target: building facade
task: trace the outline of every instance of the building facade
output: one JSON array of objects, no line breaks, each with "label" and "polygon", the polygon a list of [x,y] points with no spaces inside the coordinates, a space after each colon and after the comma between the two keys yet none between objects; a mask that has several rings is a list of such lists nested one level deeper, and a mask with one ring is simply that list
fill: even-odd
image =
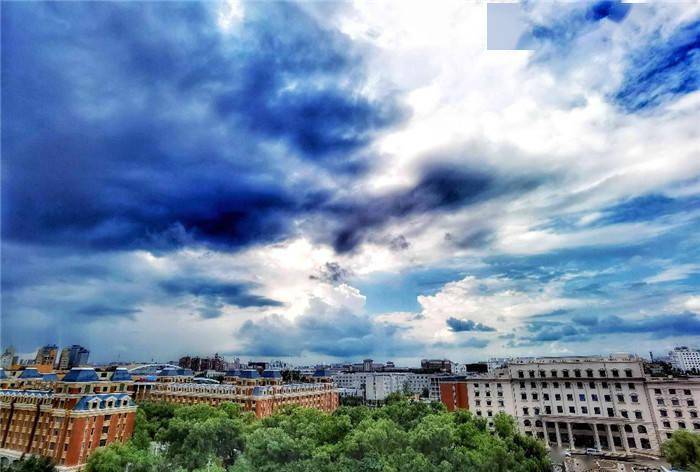
[{"label": "building facade", "polygon": [[658,381],[645,375],[641,359],[627,355],[615,355],[607,357],[572,357],[512,359],[503,367],[492,370],[488,374],[465,379],[469,409],[492,425],[492,417],[501,412],[514,416],[524,434],[541,438],[551,446],[578,448],[596,448],[618,453],[659,455],[661,444],[674,429],[700,430],[696,406],[700,400],[700,378],[669,379]]},{"label": "building facade", "polygon": [[132,436],[137,408],[130,395],[131,376],[124,370],[118,370],[103,379],[91,368],[74,368],[59,380],[55,374],[41,375],[34,369],[8,374],[0,370],[0,457],[12,461],[28,455],[37,455],[51,458],[60,471],[80,470],[94,450],[116,441],[124,442]]},{"label": "building facade", "polygon": [[87,365],[90,351],[87,349],[79,345],[73,345],[69,347],[63,348],[60,355],[58,365],[59,370],[68,370],[74,367],[84,366]]},{"label": "building facade", "polygon": [[671,365],[675,368],[681,371],[686,372],[694,371],[700,374],[700,350],[694,349],[690,349],[685,346],[675,348],[669,352],[669,357]]},{"label": "building facade", "polygon": [[227,371],[222,384],[204,384],[195,382],[193,376],[180,373],[175,369],[165,369],[149,380],[134,382],[134,395],[137,400],[151,400],[186,405],[204,403],[215,406],[225,402],[240,404],[244,411],[253,412],[259,419],[268,416],[284,406],[295,405],[317,409],[330,413],[339,407],[339,393],[325,373],[319,373],[314,376],[318,381],[308,383],[284,384],[280,370],[266,370],[261,375],[254,369]]},{"label": "building facade", "polygon": [[47,345],[38,349],[35,360],[35,364],[43,366],[49,366],[53,367],[56,361],[57,356],[58,352],[58,347],[55,345]]}]

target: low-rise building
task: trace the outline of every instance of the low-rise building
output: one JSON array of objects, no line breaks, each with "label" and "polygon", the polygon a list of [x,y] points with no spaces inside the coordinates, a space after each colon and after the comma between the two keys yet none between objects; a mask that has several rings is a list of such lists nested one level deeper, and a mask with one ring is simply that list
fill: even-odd
[{"label": "low-rise building", "polygon": [[680,371],[687,372],[693,371],[700,374],[700,350],[695,349],[691,349],[685,346],[681,346],[675,348],[669,352],[669,359],[672,366]]}]

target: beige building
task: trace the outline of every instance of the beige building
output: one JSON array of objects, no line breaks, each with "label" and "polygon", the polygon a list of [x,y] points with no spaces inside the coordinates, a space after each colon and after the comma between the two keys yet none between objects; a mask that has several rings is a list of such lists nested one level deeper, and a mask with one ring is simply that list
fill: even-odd
[{"label": "beige building", "polygon": [[529,435],[539,437],[552,446],[579,448],[595,448],[618,453],[641,453],[656,455],[660,454],[660,445],[674,429],[700,430],[696,406],[700,400],[700,378],[674,378],[661,381],[647,377],[644,373],[642,361],[635,356],[620,354],[606,357],[519,358],[511,360],[504,366],[481,376],[466,379],[470,411],[488,420],[501,411],[516,417],[520,430]]}]

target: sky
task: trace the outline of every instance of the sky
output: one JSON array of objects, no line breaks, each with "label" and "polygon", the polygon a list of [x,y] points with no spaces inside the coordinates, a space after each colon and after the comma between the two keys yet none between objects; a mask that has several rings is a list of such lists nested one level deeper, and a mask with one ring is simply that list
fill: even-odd
[{"label": "sky", "polygon": [[285,360],[298,363],[337,362],[368,357],[408,365],[430,356],[462,362],[506,356],[605,354],[613,352],[663,353],[678,345],[700,345],[700,4],[675,2],[647,4],[526,2],[501,10],[480,1],[406,2],[5,2],[2,6],[2,306],[0,343],[28,356],[44,343],[87,345],[95,362],[171,360],[186,354]]}]

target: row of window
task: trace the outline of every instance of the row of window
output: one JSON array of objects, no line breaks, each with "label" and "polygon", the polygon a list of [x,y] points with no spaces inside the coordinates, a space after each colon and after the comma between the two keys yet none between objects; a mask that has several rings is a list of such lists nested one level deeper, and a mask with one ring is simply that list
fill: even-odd
[{"label": "row of window", "polygon": [[[632,394],[628,396],[631,403],[639,403],[639,398],[637,394]],[[532,392],[529,398],[533,401],[539,401],[540,397],[537,392]],[[617,394],[616,399],[618,403],[626,403],[624,394]],[[601,401],[598,394],[590,394],[590,401],[595,402]],[[578,393],[578,400],[582,402],[588,401],[585,393]],[[542,393],[542,401],[550,401],[551,397],[549,393]],[[604,402],[612,403],[612,396],[607,394],[603,396]],[[562,395],[557,393],[553,396],[555,401],[562,401]],[[574,394],[566,394],[566,401],[574,401]],[[523,392],[521,395],[521,400],[526,401],[528,400],[528,394]]]},{"label": "row of window", "polygon": [[[674,416],[677,418],[682,418],[683,416],[683,411],[681,410],[674,410]],[[669,415],[667,410],[665,409],[661,409],[660,408],[659,413],[661,417],[668,417]],[[698,414],[696,410],[691,410],[688,415],[692,418],[698,418]]]},{"label": "row of window", "polygon": [[[669,388],[667,391],[669,395],[676,395],[678,390],[674,388]],[[654,393],[657,395],[662,395],[663,393],[662,389],[658,388],[654,388]],[[691,395],[691,390],[689,389],[683,389],[682,391],[684,395],[689,396]]]},{"label": "row of window", "polygon": [[[673,398],[672,400],[671,398],[671,405],[674,406],[679,406],[681,405],[681,401],[677,398]],[[690,407],[694,407],[696,402],[692,399],[686,399],[685,404]],[[665,406],[666,404],[665,399],[661,398],[657,398],[657,405],[661,406]]]},{"label": "row of window", "polygon": [[[616,390],[623,390],[623,383],[616,382],[612,384]],[[573,386],[572,382],[563,382],[564,389],[572,389]],[[604,380],[600,385],[604,390],[610,388],[610,384]],[[629,390],[636,390],[636,384],[631,382],[626,385]],[[590,389],[597,389],[596,382],[592,381],[587,384]],[[580,389],[584,389],[584,382],[576,382],[576,388]],[[530,382],[530,388],[534,389],[538,388],[538,382]],[[550,385],[546,382],[540,382],[540,388],[545,389]],[[560,382],[552,382],[552,388],[560,388]],[[520,389],[525,389],[527,385],[526,382],[520,382],[519,385]]]},{"label": "row of window", "polygon": [[[553,370],[549,371],[551,377],[555,377],[557,378],[562,377],[567,378],[571,376],[575,378],[579,378],[583,377],[581,369],[573,369],[573,372],[567,369],[561,370],[563,371]],[[595,373],[593,369],[585,369],[585,377],[593,378]],[[633,378],[633,369],[624,369],[624,377]],[[621,376],[619,369],[611,369],[611,376],[616,378]],[[599,377],[607,377],[607,371],[604,369],[599,369],[597,373]],[[532,378],[536,378],[536,370],[529,370],[527,373],[527,377]],[[546,378],[548,373],[544,370],[539,370],[537,373],[541,378]],[[519,370],[517,373],[519,378],[525,378],[526,376],[524,370]]]}]

